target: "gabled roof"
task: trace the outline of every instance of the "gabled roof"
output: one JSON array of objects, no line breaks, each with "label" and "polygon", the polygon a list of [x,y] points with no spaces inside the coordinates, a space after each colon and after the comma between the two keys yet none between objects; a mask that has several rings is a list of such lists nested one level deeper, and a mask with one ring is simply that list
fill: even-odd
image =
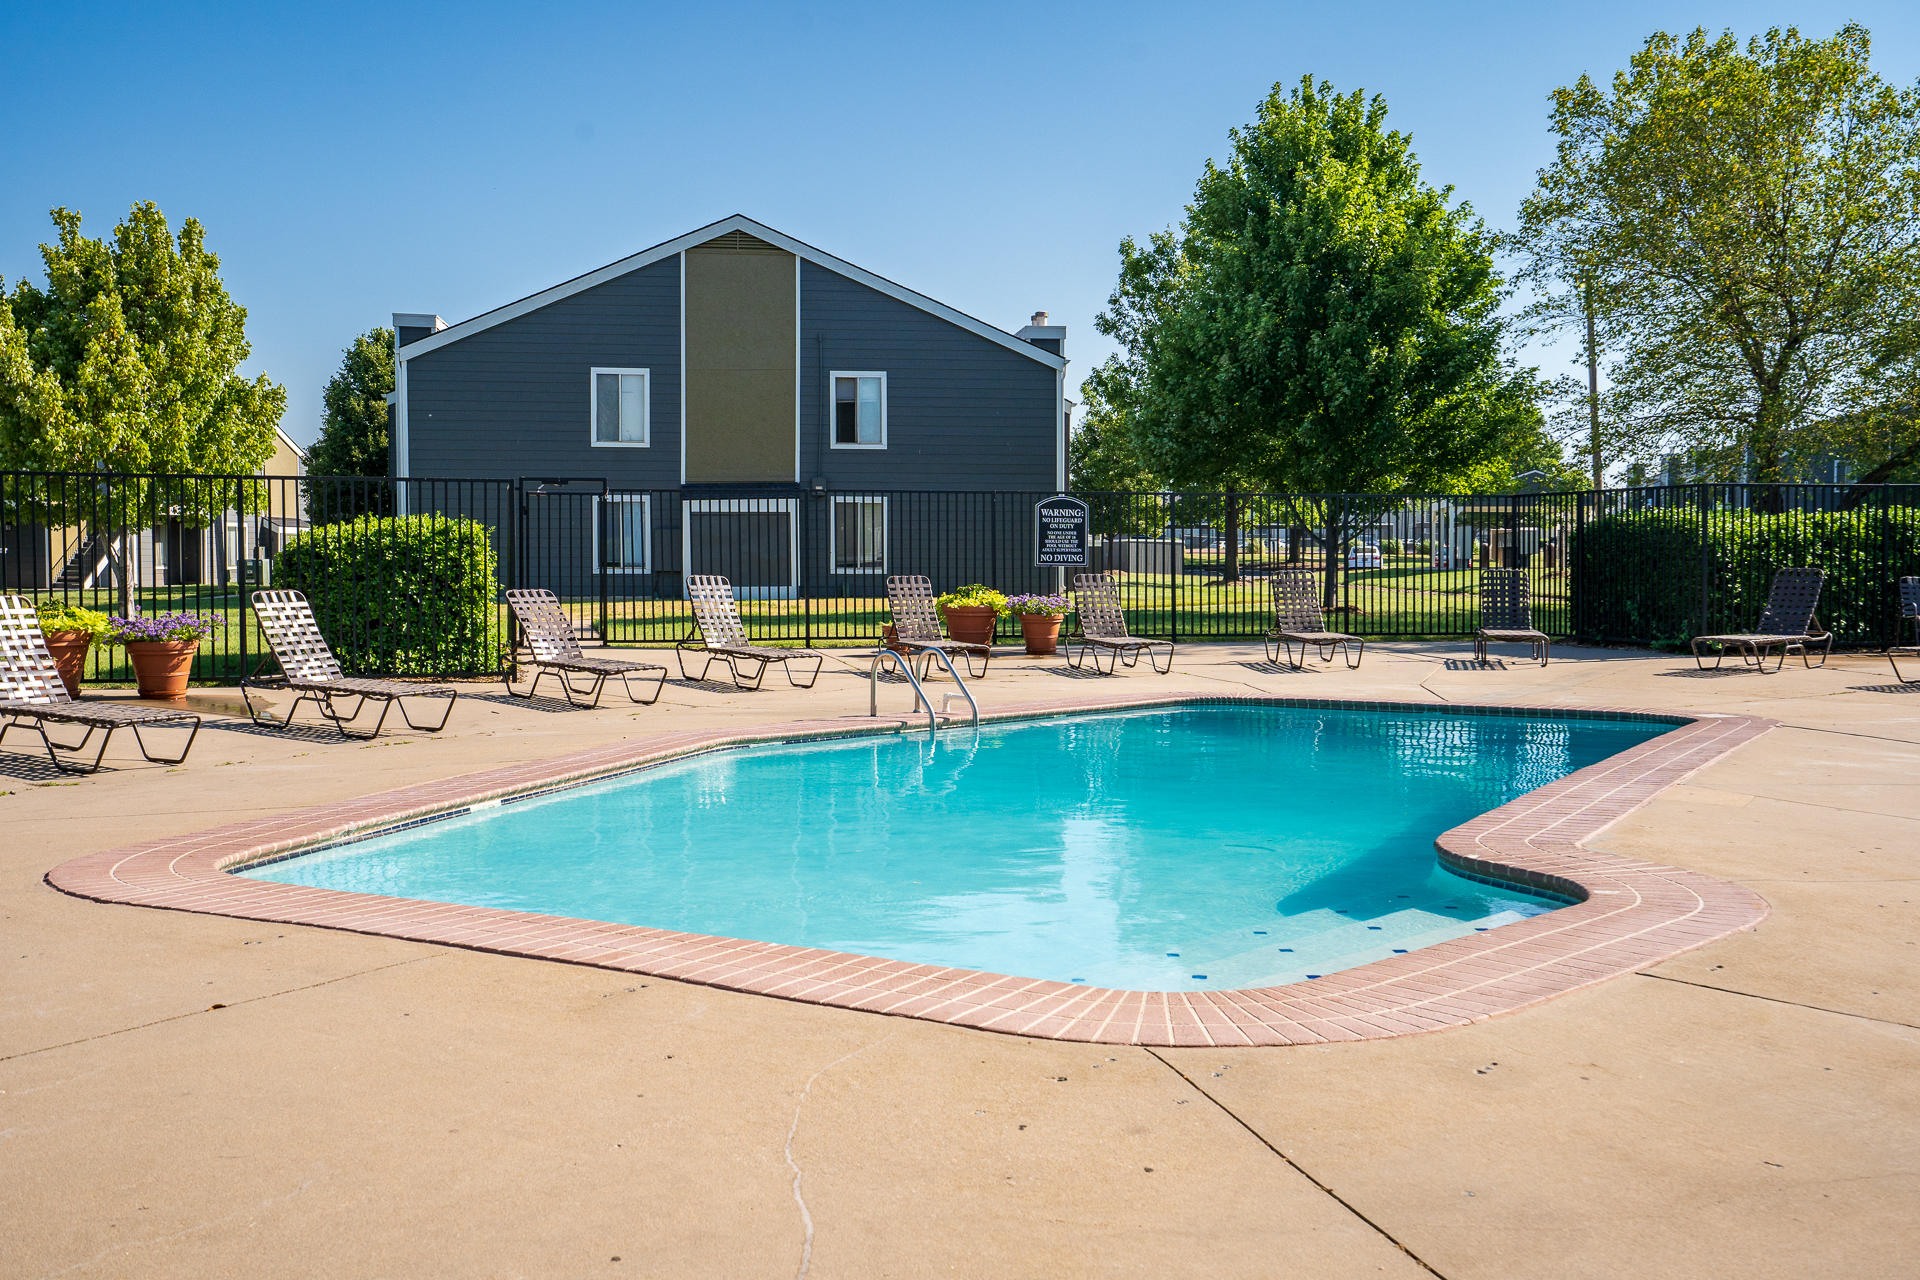
[{"label": "gabled roof", "polygon": [[1003,330],[804,243],[738,213],[522,299],[458,323],[398,348],[397,357],[403,360],[422,355],[684,251],[730,232],[743,232],[967,330],[1051,368],[1065,368],[1066,360]]}]

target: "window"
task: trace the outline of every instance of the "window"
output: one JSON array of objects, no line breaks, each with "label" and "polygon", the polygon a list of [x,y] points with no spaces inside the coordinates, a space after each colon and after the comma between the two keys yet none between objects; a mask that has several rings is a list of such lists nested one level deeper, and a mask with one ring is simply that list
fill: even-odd
[{"label": "window", "polygon": [[887,500],[883,497],[849,497],[836,495],[833,499],[833,516],[831,532],[831,551],[833,570],[836,574],[884,574],[886,570],[887,522]]},{"label": "window", "polygon": [[594,537],[595,559],[600,572],[610,574],[634,574],[650,572],[650,504],[648,494],[614,494],[596,498],[596,513]]},{"label": "window", "polygon": [[882,372],[834,372],[831,377],[832,413],[832,448],[885,448],[887,443],[886,404],[886,374]]},{"label": "window", "polygon": [[649,429],[650,374],[647,369],[594,368],[591,372],[591,444],[596,447],[646,447],[650,444]]}]

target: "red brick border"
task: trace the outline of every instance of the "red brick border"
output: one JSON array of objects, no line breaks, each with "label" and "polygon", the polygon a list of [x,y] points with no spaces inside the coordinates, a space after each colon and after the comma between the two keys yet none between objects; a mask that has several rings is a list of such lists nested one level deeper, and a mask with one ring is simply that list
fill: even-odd
[{"label": "red brick border", "polygon": [[60,891],[94,900],[338,929],[621,970],[808,1002],[1050,1039],[1163,1046],[1315,1043],[1382,1038],[1474,1022],[1632,971],[1760,922],[1767,904],[1749,889],[1700,874],[1584,849],[1580,844],[1659,792],[1769,729],[1773,722],[1744,716],[1685,716],[1567,705],[1472,706],[1314,699],[1179,695],[1065,700],[1008,707],[985,719],[1015,719],[1091,710],[1219,703],[1499,715],[1572,713],[1675,723],[1672,731],[1548,784],[1438,837],[1439,856],[1464,874],[1539,886],[1578,900],[1559,910],[1307,981],[1259,989],[1193,992],[1114,990],[755,941],[282,884],[226,874],[230,869],[472,804],[588,780],[733,744],[902,731],[909,723],[851,719],[787,723],[743,733],[687,732],[657,735],[545,761],[514,765],[81,857],[55,867],[45,879]]}]

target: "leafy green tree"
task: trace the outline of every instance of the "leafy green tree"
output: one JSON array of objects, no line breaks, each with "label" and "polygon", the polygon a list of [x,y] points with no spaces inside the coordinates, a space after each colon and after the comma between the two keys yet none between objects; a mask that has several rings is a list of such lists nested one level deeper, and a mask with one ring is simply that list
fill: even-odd
[{"label": "leafy green tree", "polygon": [[[389,430],[386,397],[395,389],[395,333],[389,328],[377,327],[355,338],[343,354],[341,364],[324,389],[322,429],[306,461],[310,477],[372,477],[384,479],[388,473]],[[315,521],[348,519],[361,514],[388,514],[391,510],[391,493],[386,485],[336,485],[308,482],[308,507]]]},{"label": "leafy green tree", "polygon": [[[1121,345],[1132,382],[1132,429],[1146,465],[1178,487],[1385,495],[1451,488],[1475,466],[1508,453],[1540,428],[1535,376],[1506,362],[1491,239],[1469,207],[1422,181],[1406,135],[1386,129],[1386,104],[1306,78],[1288,94],[1277,84],[1249,126],[1234,130],[1225,164],[1207,163],[1181,226],[1139,243],[1123,241],[1120,281],[1097,325]],[[1377,502],[1331,503],[1329,513],[1300,513],[1297,525],[1318,526],[1335,553],[1352,529],[1378,519]]]},{"label": "leafy green tree", "polygon": [[1136,537],[1157,535],[1167,524],[1162,482],[1146,468],[1132,433],[1130,405],[1131,383],[1120,360],[1110,356],[1082,384],[1081,416],[1069,442],[1070,488],[1089,498],[1093,533],[1113,537]]},{"label": "leafy green tree", "polygon": [[107,503],[95,485],[54,483],[26,488],[16,517],[54,524],[84,524],[109,536],[124,613],[131,609],[131,585],[121,546],[126,529],[167,517],[205,521],[237,503],[247,507],[261,500],[256,486],[218,484],[170,484],[143,478],[150,473],[241,474],[255,472],[272,454],[286,391],[263,376],[248,381],[236,371],[251,351],[244,332],[246,310],[231,300],[218,276],[219,258],[206,250],[203,226],[193,219],[184,220],[176,239],[156,204],[137,203],[107,241],[82,236],[80,215],[64,208],[52,210],[58,243],[40,246],[48,280],[44,287],[22,279],[8,293],[0,280],[0,470],[115,473]]},{"label": "leafy green tree", "polygon": [[1622,423],[1642,455],[1668,451],[1714,454],[1765,483],[1790,479],[1793,462],[1819,451],[1838,452],[1871,469],[1900,465],[1901,444],[1888,453],[1887,424],[1913,396],[1895,326],[1920,302],[1920,91],[1886,84],[1869,70],[1869,33],[1851,24],[1824,40],[1777,28],[1742,45],[1732,34],[1654,35],[1606,89],[1586,77],[1552,95],[1558,153],[1523,206],[1514,245],[1528,255],[1534,280],[1591,281],[1603,297],[1614,357],[1608,370]]}]

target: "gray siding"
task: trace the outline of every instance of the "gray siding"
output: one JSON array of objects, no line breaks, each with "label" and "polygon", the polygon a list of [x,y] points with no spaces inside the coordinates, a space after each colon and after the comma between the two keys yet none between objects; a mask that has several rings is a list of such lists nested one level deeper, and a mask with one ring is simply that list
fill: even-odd
[{"label": "gray siding", "polygon": [[[1054,369],[806,260],[801,279],[801,479],[823,476],[835,488],[983,490],[1051,490],[1055,487],[1058,389]],[[888,375],[888,447],[884,450],[832,450],[827,375],[835,370],[884,370]]]},{"label": "gray siding", "polygon": [[[674,256],[408,360],[409,471],[412,476],[461,478],[535,476],[605,477],[614,488],[676,487],[680,468],[680,266]],[[651,369],[650,448],[593,448],[590,443],[590,368],[631,367]]]}]

